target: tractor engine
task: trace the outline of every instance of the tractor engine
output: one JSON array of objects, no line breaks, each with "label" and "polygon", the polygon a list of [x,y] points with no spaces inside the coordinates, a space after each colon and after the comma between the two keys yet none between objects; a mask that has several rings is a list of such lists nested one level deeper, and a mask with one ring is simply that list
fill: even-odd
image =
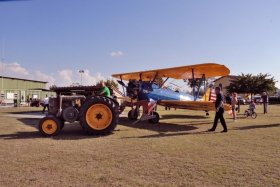
[{"label": "tractor engine", "polygon": [[86,97],[82,95],[71,95],[67,96],[63,95],[64,96],[59,96],[58,98],[54,97],[50,97],[49,102],[49,114],[55,115],[57,116],[61,116],[63,121],[67,122],[72,123],[78,120],[79,114],[80,109],[83,102],[85,101]]}]

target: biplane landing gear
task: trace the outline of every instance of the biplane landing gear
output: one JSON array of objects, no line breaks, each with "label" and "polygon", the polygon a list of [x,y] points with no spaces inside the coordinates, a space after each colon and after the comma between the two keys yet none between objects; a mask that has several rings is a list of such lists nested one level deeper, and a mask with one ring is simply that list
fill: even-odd
[{"label": "biplane landing gear", "polygon": [[129,111],[128,114],[128,119],[131,120],[137,120],[138,118],[138,112],[134,109],[133,109]]},{"label": "biplane landing gear", "polygon": [[159,115],[157,112],[153,112],[152,114],[153,118],[148,120],[150,121],[148,122],[156,124],[159,123],[160,116]]}]

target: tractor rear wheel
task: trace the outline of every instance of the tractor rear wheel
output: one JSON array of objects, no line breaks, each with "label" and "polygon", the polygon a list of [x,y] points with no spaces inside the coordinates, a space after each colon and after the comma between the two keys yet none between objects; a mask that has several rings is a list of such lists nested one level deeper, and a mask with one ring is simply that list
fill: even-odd
[{"label": "tractor rear wheel", "polygon": [[61,122],[60,120],[53,116],[48,116],[43,118],[42,118],[39,123],[39,131],[40,131],[42,135],[47,136],[54,136],[59,134],[62,128]]},{"label": "tractor rear wheel", "polygon": [[82,127],[85,131],[87,134],[98,135],[102,135],[110,133],[114,130],[118,122],[119,116],[118,110],[118,106],[115,101],[109,98],[105,97],[98,96],[94,96],[92,97],[87,99],[83,105],[81,110],[80,123]]}]

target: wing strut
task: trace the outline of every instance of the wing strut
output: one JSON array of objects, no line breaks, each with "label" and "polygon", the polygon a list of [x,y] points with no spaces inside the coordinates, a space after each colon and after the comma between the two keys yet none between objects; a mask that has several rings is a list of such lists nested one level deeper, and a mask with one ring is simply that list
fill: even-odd
[{"label": "wing strut", "polygon": [[150,88],[158,76],[158,72],[156,72],[154,77],[152,78],[154,79],[150,82],[149,86]]},{"label": "wing strut", "polygon": [[[206,93],[206,80],[204,76],[205,81],[204,79],[204,90]],[[206,95],[207,95],[205,92],[204,96],[205,94],[205,101],[208,101],[206,99]]]},{"label": "wing strut", "polygon": [[199,81],[198,88],[195,98],[195,100],[198,99],[199,95],[199,92],[202,85],[202,82],[204,82],[204,90],[205,88],[205,83],[206,85],[205,81],[206,79],[205,78],[205,74],[203,74],[201,79]]},{"label": "wing strut", "polygon": [[122,76],[120,76],[120,80],[122,84],[121,83],[122,86],[124,95],[127,95],[125,91],[125,84],[123,83]]},{"label": "wing strut", "polygon": [[194,101],[196,101],[196,96],[195,89],[196,81],[194,75],[194,69],[192,69],[192,83],[193,89]]},{"label": "wing strut", "polygon": [[195,91],[196,89],[196,82],[197,82],[194,75],[195,71],[194,73],[194,69],[192,69],[192,85],[193,89],[194,101],[196,101],[199,97],[199,92],[203,82],[204,82],[204,88],[206,87],[205,83],[206,77],[205,79],[205,75],[204,73],[199,81],[198,85],[197,92]]},{"label": "wing strut", "polygon": [[162,88],[164,84],[168,81],[169,77],[167,77],[162,83],[159,87],[160,88]]}]

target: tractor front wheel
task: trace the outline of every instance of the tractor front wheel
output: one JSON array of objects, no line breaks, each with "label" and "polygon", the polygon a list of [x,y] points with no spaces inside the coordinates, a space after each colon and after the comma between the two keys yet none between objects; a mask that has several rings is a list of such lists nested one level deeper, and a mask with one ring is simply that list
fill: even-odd
[{"label": "tractor front wheel", "polygon": [[54,136],[59,134],[62,128],[61,121],[55,117],[51,116],[47,116],[47,117],[42,118],[39,123],[39,131],[40,131],[42,135],[47,136]]}]

